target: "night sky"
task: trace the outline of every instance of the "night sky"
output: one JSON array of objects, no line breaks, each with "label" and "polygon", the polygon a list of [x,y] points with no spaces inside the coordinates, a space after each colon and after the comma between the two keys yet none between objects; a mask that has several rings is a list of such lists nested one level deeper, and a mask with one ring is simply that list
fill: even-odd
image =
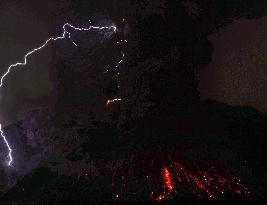
[{"label": "night sky", "polygon": [[249,20],[245,18],[237,19],[230,25],[221,29],[218,33],[208,36],[214,47],[214,51],[211,63],[204,69],[200,73],[200,79],[199,90],[202,97],[212,99],[232,105],[239,105],[252,106],[262,112],[267,112],[266,83],[266,47],[267,16],[266,15],[258,19]]},{"label": "night sky", "polygon": [[[7,67],[14,62],[21,61],[24,54],[43,42],[46,38],[59,32],[61,27],[64,22],[64,16],[67,13],[62,13],[58,15],[60,9],[64,9],[67,4],[60,4],[53,1],[47,1],[42,3],[34,1],[27,1],[27,3],[22,3],[18,1],[1,1],[1,51],[1,73],[5,72]],[[27,98],[34,99],[50,94],[54,86],[49,78],[49,69],[47,69],[52,60],[54,51],[49,47],[38,56],[36,56],[31,61],[25,72],[23,71],[16,71],[10,75],[8,80],[10,83],[5,92],[1,93],[2,100],[1,103],[1,121],[3,124],[16,122],[19,111],[35,106],[40,106],[40,105],[28,102],[27,106]]]},{"label": "night sky", "polygon": [[[66,27],[71,37],[48,43],[45,47],[28,57],[27,65],[14,68],[6,77],[0,91],[0,121],[3,132],[0,139],[0,204],[110,204],[124,202],[149,203],[210,202],[250,202],[266,198],[267,188],[266,170],[267,98],[267,55],[267,1],[231,0],[60,0],[34,1],[2,0],[0,4],[0,75],[4,74],[12,63],[21,62],[26,53],[44,44],[47,39],[61,36],[64,30],[62,26],[67,22],[76,27],[88,28],[91,24],[97,27],[116,27],[116,31],[110,28],[81,31]],[[7,142],[11,148],[11,164]]]}]

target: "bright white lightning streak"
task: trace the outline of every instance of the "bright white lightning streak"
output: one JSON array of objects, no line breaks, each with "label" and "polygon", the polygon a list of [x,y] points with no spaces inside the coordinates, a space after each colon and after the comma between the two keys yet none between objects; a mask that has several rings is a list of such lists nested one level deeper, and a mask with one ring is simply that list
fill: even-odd
[{"label": "bright white lightning streak", "polygon": [[107,107],[108,105],[114,102],[117,102],[123,100],[120,98],[114,98],[116,99],[108,100],[106,102]]},{"label": "bright white lightning streak", "polygon": [[[2,88],[4,81],[5,78],[9,73],[12,69],[18,66],[25,66],[27,63],[27,58],[31,55],[38,51],[47,46],[50,41],[54,41],[61,40],[65,39],[66,37],[69,38],[74,45],[77,46],[77,45],[71,38],[71,33],[66,30],[66,27],[79,31],[88,31],[92,29],[101,30],[113,30],[113,32],[116,32],[117,28],[117,27],[113,25],[111,26],[104,26],[102,27],[98,26],[94,26],[90,25],[88,28],[80,27],[76,27],[70,24],[70,23],[66,23],[62,26],[63,32],[64,33],[60,36],[56,37],[52,37],[46,40],[45,43],[38,47],[28,52],[24,57],[24,61],[13,64],[10,65],[5,73],[1,76],[0,87],[1,88]],[[12,150],[3,132],[1,122],[0,124],[0,130],[1,136],[3,139],[9,151],[8,158],[9,156],[8,166],[11,166],[13,160],[12,155]],[[119,66],[120,62],[116,65],[116,69]]]},{"label": "bright white lightning streak", "polygon": [[2,126],[0,123],[0,133],[2,138],[3,138],[6,145],[9,151],[9,152],[8,156],[10,160],[9,159],[8,166],[10,166],[13,160],[12,157],[11,152],[12,154],[12,149],[11,149],[9,144],[2,130]]},{"label": "bright white lightning streak", "polygon": [[[121,52],[122,56],[120,60],[114,67],[116,70],[120,65],[121,64],[124,62],[124,58],[125,56],[124,52]],[[105,74],[109,72],[111,70],[107,69],[104,73]]]},{"label": "bright white lightning streak", "polygon": [[115,65],[115,68],[118,68],[119,67],[121,63],[123,63],[125,55],[122,51],[122,57],[120,61]]}]

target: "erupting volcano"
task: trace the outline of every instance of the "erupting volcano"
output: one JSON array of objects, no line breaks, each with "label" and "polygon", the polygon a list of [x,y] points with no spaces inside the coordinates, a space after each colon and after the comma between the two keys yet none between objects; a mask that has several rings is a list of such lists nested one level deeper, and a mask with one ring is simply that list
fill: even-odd
[{"label": "erupting volcano", "polygon": [[[131,162],[125,162],[117,169],[113,172],[111,182],[109,186],[110,191],[113,195],[115,200],[137,200],[144,197],[147,200],[155,201],[159,202],[173,199],[184,200],[182,199],[189,200],[195,199],[215,201],[219,200],[232,198],[237,199],[250,199],[252,195],[251,191],[240,178],[235,175],[234,172],[221,163],[215,161],[205,162],[200,161],[196,162],[188,162],[183,164],[169,157],[169,159],[164,162],[160,162],[156,159],[131,160]],[[189,164],[187,167],[185,164]]]}]

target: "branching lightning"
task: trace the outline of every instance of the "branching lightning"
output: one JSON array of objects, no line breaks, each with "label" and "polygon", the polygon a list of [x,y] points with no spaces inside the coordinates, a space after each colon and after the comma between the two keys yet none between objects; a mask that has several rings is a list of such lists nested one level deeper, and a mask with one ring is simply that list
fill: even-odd
[{"label": "branching lightning", "polygon": [[[70,39],[73,45],[77,46],[77,45],[71,37],[71,33],[66,29],[69,28],[78,31],[88,31],[93,29],[98,30],[113,30],[113,32],[117,32],[117,27],[114,25],[109,26],[105,26],[99,27],[101,26],[95,26],[91,25],[87,28],[81,27],[76,27],[72,25],[69,23],[65,23],[62,27],[63,31],[62,35],[57,37],[52,37],[46,40],[45,43],[38,47],[30,51],[24,55],[24,59],[23,62],[18,62],[10,65],[5,73],[1,76],[0,85],[0,89],[1,89],[4,83],[6,76],[10,73],[13,68],[20,66],[24,66],[27,64],[27,60],[29,56],[44,48],[45,47],[52,41],[62,40],[66,38]],[[1,122],[0,125],[0,130],[1,136],[3,139],[9,151],[8,156],[9,160],[8,161],[8,166],[12,166],[11,165],[13,161],[12,154],[12,150],[6,137],[3,132]],[[124,54],[122,51],[122,57],[120,61],[116,64],[115,68],[116,68],[123,62]],[[107,102],[109,102],[108,104],[112,102],[115,101],[115,99]],[[122,99],[116,99],[116,102],[117,101]]]}]

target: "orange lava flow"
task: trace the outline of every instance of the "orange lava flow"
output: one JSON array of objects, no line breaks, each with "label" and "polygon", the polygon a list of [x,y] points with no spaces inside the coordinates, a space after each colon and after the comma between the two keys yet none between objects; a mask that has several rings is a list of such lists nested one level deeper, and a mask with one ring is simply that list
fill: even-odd
[{"label": "orange lava flow", "polygon": [[174,186],[172,180],[171,175],[167,167],[164,167],[163,170],[163,176],[164,184],[166,188],[168,191],[168,192],[172,192],[174,190]]},{"label": "orange lava flow", "polygon": [[209,198],[215,198],[213,194],[211,192],[200,179],[196,176],[195,176],[188,170],[183,166],[179,163],[177,162],[175,163],[174,163],[177,169],[176,173],[179,175],[182,174],[185,176],[188,181],[192,180],[196,185],[198,188],[198,189],[202,190],[208,194]]},{"label": "orange lava flow", "polygon": [[159,202],[165,200],[170,197],[172,192],[174,191],[174,184],[172,180],[171,174],[168,168],[167,167],[163,167],[162,176],[165,190],[163,194],[161,194],[157,197],[156,198],[155,200]]}]

